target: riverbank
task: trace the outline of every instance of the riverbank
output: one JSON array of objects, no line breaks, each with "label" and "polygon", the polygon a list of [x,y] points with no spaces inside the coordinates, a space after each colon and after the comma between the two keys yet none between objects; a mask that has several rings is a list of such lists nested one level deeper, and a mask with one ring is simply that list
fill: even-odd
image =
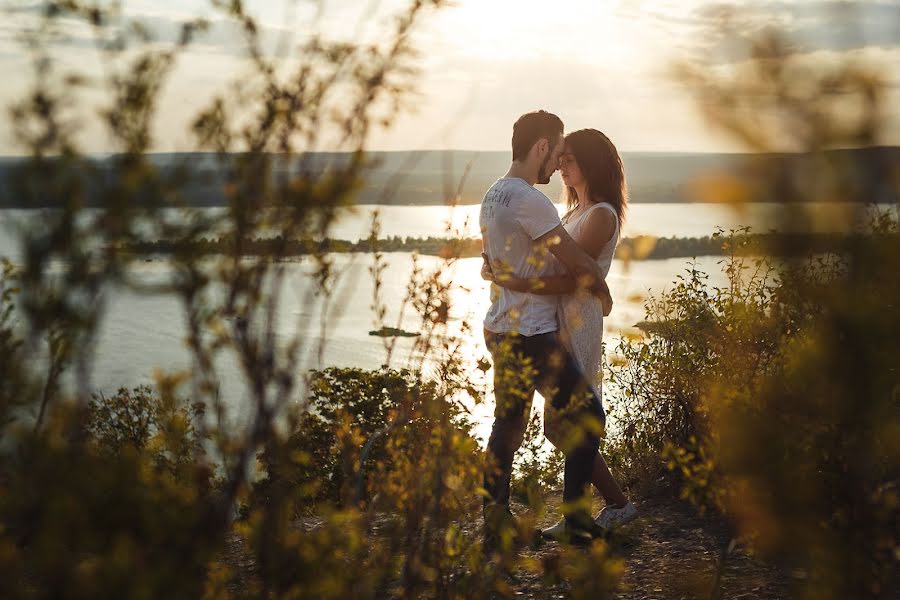
[{"label": "riverbank", "polygon": [[[481,255],[481,240],[477,238],[405,237],[396,236],[377,240],[366,239],[354,242],[340,239],[313,240],[309,239],[255,238],[236,241],[230,238],[202,239],[187,241],[163,240],[140,242],[120,247],[121,250],[138,254],[163,254],[190,253],[208,255],[238,253],[242,255],[287,257],[326,253],[412,252],[445,258],[471,258]],[[796,248],[802,248],[804,253],[840,252],[868,235],[864,234],[845,235],[832,233],[824,234],[748,233],[730,238],[726,243],[720,235],[697,237],[663,237],[641,236],[625,238],[620,243],[616,255],[625,260],[656,260],[705,256],[746,255],[763,255],[786,257],[797,255]]]}]

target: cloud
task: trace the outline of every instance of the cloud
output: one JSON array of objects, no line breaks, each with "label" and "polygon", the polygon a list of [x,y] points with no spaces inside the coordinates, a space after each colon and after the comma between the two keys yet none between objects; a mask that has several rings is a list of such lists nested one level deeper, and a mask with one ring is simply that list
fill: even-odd
[{"label": "cloud", "polygon": [[724,146],[719,138],[710,140],[701,116],[689,94],[675,82],[648,76],[617,63],[599,64],[577,63],[569,60],[535,59],[492,61],[487,66],[470,57],[453,57],[428,74],[422,86],[423,97],[415,114],[404,115],[391,131],[378,136],[374,146],[380,149],[409,149],[459,148],[475,150],[507,150],[514,118],[527,111],[543,108],[559,114],[570,131],[587,127],[600,128],[623,150],[663,150],[675,148],[694,151]]},{"label": "cloud", "polygon": [[[801,59],[816,64],[864,52],[882,61],[892,90],[899,89],[900,26],[900,3],[876,2],[863,6],[847,2],[816,0],[795,3],[775,1],[737,5],[735,15],[741,27],[733,40],[708,33],[721,16],[723,4],[707,0],[626,0],[607,7],[608,16],[571,26],[571,4],[560,4],[557,20],[545,19],[534,25],[526,25],[518,43],[510,35],[503,36],[505,52],[497,48],[496,19],[475,19],[484,5],[487,17],[502,13],[502,5],[471,0],[468,12],[445,14],[423,29],[420,47],[424,49],[420,94],[410,100],[418,111],[401,116],[394,129],[377,133],[374,147],[382,149],[437,148],[506,149],[512,121],[519,113],[542,106],[558,112],[570,129],[595,126],[607,132],[623,150],[698,150],[735,149],[707,129],[691,92],[665,76],[671,61],[698,55],[725,63],[741,61],[745,36],[775,26],[791,34]],[[237,27],[215,15],[209,32],[182,56],[159,105],[158,146],[164,151],[191,147],[183,132],[196,110],[214,93],[242,72],[244,49]],[[148,0],[139,4],[128,17],[139,22],[163,42],[174,40],[183,19],[201,13],[197,0]],[[0,69],[7,73],[27,74],[24,55],[12,59],[12,36],[28,18],[36,22],[39,4],[26,4],[15,18],[0,21]],[[69,17],[61,24],[72,50],[58,52],[68,66],[89,69],[97,55],[81,47],[93,45],[90,30]],[[334,2],[324,17],[326,30],[350,36],[360,18],[359,3]],[[256,3],[266,45],[290,28],[285,18],[268,3]],[[23,92],[27,77],[17,77],[0,91],[0,103]],[[845,30],[855,25],[866,35],[852,43]],[[510,32],[522,33],[517,20],[503,22]],[[534,40],[555,32],[544,44],[533,44],[530,27],[535,27]],[[102,152],[104,139],[93,133],[87,136]],[[367,20],[373,31],[384,26],[379,17]],[[861,19],[850,19],[847,13],[858,8]],[[307,14],[297,16],[300,23],[314,23]],[[732,69],[733,63],[710,66]]]},{"label": "cloud", "polygon": [[[143,12],[125,12],[119,22],[111,23],[106,32],[111,33],[125,31],[137,27],[149,34],[154,43],[173,44],[179,40],[183,25],[192,20],[191,16]],[[192,45],[194,51],[217,52],[242,57],[247,55],[247,47],[241,27],[237,22],[219,17],[207,19],[207,29],[195,35]],[[58,32],[53,41],[53,46],[60,48],[88,49],[96,47],[95,31],[84,19],[73,14],[62,13],[53,18]],[[27,3],[8,7],[0,12],[8,17],[0,28],[0,42],[15,42],[15,36],[23,31],[36,28],[46,12],[46,5],[42,3]],[[266,52],[273,54],[282,38],[291,32],[285,27],[280,27],[257,22],[260,40]]]},{"label": "cloud", "polygon": [[[676,23],[691,31],[690,35],[696,40],[693,49],[696,54],[717,62],[735,62],[749,58],[750,40],[768,31],[776,31],[786,36],[792,53],[809,53],[821,50],[845,51],[871,47],[886,48],[900,48],[900,2],[857,2],[842,0],[810,0],[793,2],[778,1],[737,4],[704,4],[685,14],[657,13],[655,17],[669,23]],[[720,27],[727,18],[729,27]]]}]

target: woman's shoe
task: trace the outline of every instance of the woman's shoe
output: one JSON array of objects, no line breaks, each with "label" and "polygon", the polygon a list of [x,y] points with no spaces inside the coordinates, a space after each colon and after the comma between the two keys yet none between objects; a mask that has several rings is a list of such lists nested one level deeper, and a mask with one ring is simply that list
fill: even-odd
[{"label": "woman's shoe", "polygon": [[625,506],[618,508],[607,506],[603,508],[594,520],[595,524],[599,527],[605,530],[611,530],[626,524],[636,519],[639,515],[638,509],[630,500]]}]

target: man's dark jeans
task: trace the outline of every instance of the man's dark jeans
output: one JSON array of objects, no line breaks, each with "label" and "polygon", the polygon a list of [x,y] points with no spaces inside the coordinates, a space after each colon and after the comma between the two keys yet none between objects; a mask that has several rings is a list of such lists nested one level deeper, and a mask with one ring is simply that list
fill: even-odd
[{"label": "man's dark jeans", "polygon": [[[565,454],[564,503],[571,503],[582,498],[590,481],[599,442],[598,431],[588,423],[603,424],[606,418],[601,402],[572,357],[562,344],[556,332],[531,336],[508,334],[498,334],[485,330],[485,340],[494,360],[494,386],[496,403],[493,426],[487,448],[488,470],[485,476],[485,488],[489,495],[484,504],[509,505],[510,479],[514,455],[522,443],[530,413],[534,391],[539,391],[555,410],[565,415],[573,442],[562,448]],[[584,518],[583,510],[579,515],[567,515],[567,520]]]}]

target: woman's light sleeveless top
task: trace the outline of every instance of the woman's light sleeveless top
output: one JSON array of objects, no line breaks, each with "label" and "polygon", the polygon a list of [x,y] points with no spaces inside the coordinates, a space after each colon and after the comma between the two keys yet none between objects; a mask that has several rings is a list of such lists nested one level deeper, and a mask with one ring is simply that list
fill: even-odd
[{"label": "woman's light sleeveless top", "polygon": [[[560,335],[587,379],[594,384],[598,395],[602,394],[598,378],[602,354],[603,318],[602,306],[599,299],[583,290],[561,296],[557,315]],[[618,217],[615,209],[611,204],[603,202],[592,206],[575,219],[564,224],[565,229],[576,241],[580,240],[581,230],[588,214],[596,210],[608,210],[612,213],[615,223],[615,230],[612,236],[602,249],[596,260],[604,276],[608,275],[619,238],[619,230]]]}]

